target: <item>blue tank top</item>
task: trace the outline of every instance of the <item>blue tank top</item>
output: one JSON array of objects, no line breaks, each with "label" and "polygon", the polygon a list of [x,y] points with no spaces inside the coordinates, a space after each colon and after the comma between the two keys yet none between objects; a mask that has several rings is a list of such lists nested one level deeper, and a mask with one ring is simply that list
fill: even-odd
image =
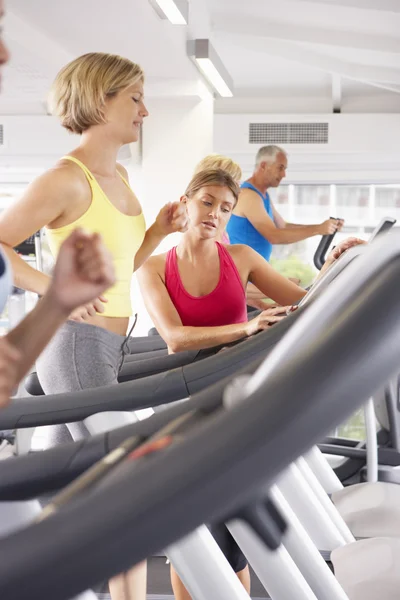
[{"label": "blue tank top", "polygon": [[[231,244],[244,244],[251,247],[262,256],[265,260],[269,261],[272,250],[272,244],[258,232],[247,218],[238,216],[232,214],[226,228],[229,238]],[[274,220],[271,204],[268,192],[264,195],[249,182],[244,182],[240,187],[253,190],[262,198],[265,210],[271,219]]]}]

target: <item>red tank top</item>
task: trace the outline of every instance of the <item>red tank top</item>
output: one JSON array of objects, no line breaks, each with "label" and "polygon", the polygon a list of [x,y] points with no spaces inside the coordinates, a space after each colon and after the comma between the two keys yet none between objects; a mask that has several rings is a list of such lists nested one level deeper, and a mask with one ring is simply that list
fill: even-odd
[{"label": "red tank top", "polygon": [[199,297],[192,296],[185,290],[178,270],[176,248],[172,248],[167,254],[165,272],[165,285],[184,326],[195,326],[199,327],[210,326],[219,326],[247,322],[247,313],[245,292],[236,266],[229,253],[220,243],[216,242],[218,249],[220,265],[220,277],[216,288],[209,294]]}]

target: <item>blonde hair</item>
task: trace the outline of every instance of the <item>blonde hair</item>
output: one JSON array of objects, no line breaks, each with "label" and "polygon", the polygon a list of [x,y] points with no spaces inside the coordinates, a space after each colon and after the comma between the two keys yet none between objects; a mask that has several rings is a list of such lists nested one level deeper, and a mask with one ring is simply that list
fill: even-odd
[{"label": "blonde hair", "polygon": [[196,174],[204,170],[217,169],[221,169],[225,171],[236,181],[240,181],[242,176],[242,172],[241,168],[238,164],[228,157],[222,155],[216,154],[210,154],[201,160],[196,166],[194,174]]},{"label": "blonde hair", "polygon": [[227,187],[231,192],[234,197],[235,205],[239,196],[239,188],[237,183],[227,171],[220,169],[209,169],[200,171],[193,176],[187,187],[184,195],[190,198],[202,188],[210,186],[214,186]]},{"label": "blonde hair", "polygon": [[106,99],[114,96],[119,92],[140,81],[144,82],[144,74],[140,66],[121,56],[103,53],[88,53],[74,60],[61,69],[52,86],[49,96],[49,107],[52,114],[59,117],[63,126],[68,130],[74,133],[81,134],[93,125],[105,123],[104,110]]}]

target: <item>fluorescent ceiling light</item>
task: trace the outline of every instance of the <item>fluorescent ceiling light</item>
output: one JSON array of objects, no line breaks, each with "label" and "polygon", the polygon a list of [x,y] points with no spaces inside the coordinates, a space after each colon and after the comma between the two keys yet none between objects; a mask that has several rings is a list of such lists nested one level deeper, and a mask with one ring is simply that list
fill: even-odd
[{"label": "fluorescent ceiling light", "polygon": [[213,63],[209,58],[200,58],[195,60],[204,74],[219,94],[224,97],[232,97],[233,93],[228,86]]},{"label": "fluorescent ceiling light", "polygon": [[205,77],[209,83],[220,96],[225,97],[233,97],[233,82],[229,74],[226,70],[223,64],[211,45],[208,39],[198,39],[188,41],[188,54]]},{"label": "fluorescent ceiling light", "polygon": [[161,18],[166,18],[173,24],[179,24],[184,25],[188,23],[188,0],[150,0],[150,2],[156,10]]}]

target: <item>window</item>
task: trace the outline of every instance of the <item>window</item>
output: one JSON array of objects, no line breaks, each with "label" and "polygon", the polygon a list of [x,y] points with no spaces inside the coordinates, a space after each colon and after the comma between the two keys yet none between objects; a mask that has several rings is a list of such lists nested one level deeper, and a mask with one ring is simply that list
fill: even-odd
[{"label": "window", "polygon": [[360,408],[347,422],[339,426],[336,431],[338,437],[349,439],[353,439],[357,440],[362,441],[366,439],[366,433],[364,417],[364,408]]},{"label": "window", "polygon": [[296,204],[303,205],[329,206],[330,202],[330,186],[319,186],[297,185],[296,188]]},{"label": "window", "polygon": [[278,211],[285,221],[290,221],[289,191],[289,185],[282,185],[277,188],[270,188],[268,191],[271,200]]},{"label": "window", "polygon": [[389,216],[395,218],[400,222],[400,186],[376,186],[375,191],[375,219],[378,221],[385,217]]},{"label": "window", "polygon": [[338,185],[336,188],[336,200],[338,215],[336,216],[343,218],[348,221],[364,222],[369,220],[370,188],[370,186],[352,186]]},{"label": "window", "polygon": [[398,187],[376,187],[375,195],[375,206],[379,208],[400,208],[400,186]]},{"label": "window", "polygon": [[289,186],[285,185],[282,185],[277,189],[276,194],[276,198],[275,203],[279,205],[287,205],[289,202]]},{"label": "window", "polygon": [[295,201],[294,212],[294,221],[296,222],[308,224],[321,222],[329,218],[330,214],[329,205],[330,207],[330,186],[314,185],[296,185],[294,192]]}]

